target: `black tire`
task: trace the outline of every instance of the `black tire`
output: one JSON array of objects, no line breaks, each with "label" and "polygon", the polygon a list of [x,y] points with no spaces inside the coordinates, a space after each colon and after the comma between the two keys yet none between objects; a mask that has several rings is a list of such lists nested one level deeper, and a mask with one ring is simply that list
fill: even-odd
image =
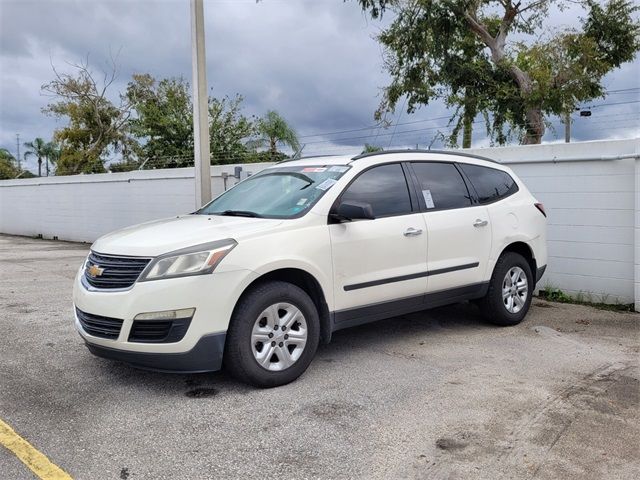
[{"label": "black tire", "polygon": [[[505,252],[498,260],[495,267],[490,281],[488,290],[486,296],[480,299],[477,303],[485,319],[491,323],[502,326],[510,326],[519,324],[525,317],[529,309],[533,293],[534,283],[530,265],[522,255],[514,252]],[[524,271],[527,281],[527,295],[523,307],[516,313],[511,313],[507,308],[503,300],[502,293],[503,282],[507,274],[514,267],[518,267]]]},{"label": "black tire", "polygon": [[[224,358],[224,366],[234,377],[243,382],[257,387],[268,388],[284,385],[298,378],[308,367],[315,355],[319,343],[320,333],[320,325],[318,312],[312,300],[306,292],[292,284],[280,281],[273,281],[257,285],[243,295],[234,311],[227,334]],[[307,341],[301,354],[294,364],[283,370],[274,371],[263,368],[255,357],[251,338],[254,325],[263,311],[275,303],[287,303],[293,305],[303,314],[307,328]]]}]

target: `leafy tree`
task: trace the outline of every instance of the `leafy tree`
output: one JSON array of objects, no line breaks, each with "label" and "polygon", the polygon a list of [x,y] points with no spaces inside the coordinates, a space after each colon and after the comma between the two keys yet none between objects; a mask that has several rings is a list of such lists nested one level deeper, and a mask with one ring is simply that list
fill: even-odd
[{"label": "leafy tree", "polygon": [[124,161],[110,163],[107,168],[108,171],[113,173],[118,172],[126,172],[140,169],[141,165],[139,161],[128,159],[130,160],[122,160]]},{"label": "leafy tree", "polygon": [[379,152],[385,150],[381,147],[377,146],[366,143],[365,144],[362,152],[362,154]]},{"label": "leafy tree", "polygon": [[257,163],[274,162],[278,162],[282,161],[291,157],[284,153],[279,151],[274,154],[271,151],[268,150],[264,151],[252,151],[247,154],[242,160],[243,163]]},{"label": "leafy tree", "polygon": [[[128,85],[126,95],[135,113],[130,122],[130,133],[140,140],[139,155],[149,161],[148,165],[152,167],[176,167],[190,164],[193,157],[193,129],[192,106],[189,85],[183,78],[173,78],[157,80],[148,74],[136,74]],[[242,96],[220,98],[208,97],[211,163],[216,164],[232,163],[245,160],[250,151],[245,144],[247,139],[255,134],[254,120],[242,114]],[[137,168],[139,163],[126,161],[109,166],[111,171],[119,171]]]},{"label": "leafy tree", "polygon": [[107,92],[117,77],[117,70],[114,63],[110,72],[105,72],[102,80],[98,83],[86,62],[72,65],[76,71],[72,74],[60,73],[54,68],[55,79],[42,86],[43,91],[52,96],[55,100],[42,110],[47,114],[60,118],[68,118],[69,124],[55,131],[54,139],[61,144],[60,158],[58,162],[58,173],[65,174],[104,172],[104,162],[110,153],[121,153],[127,157],[135,148],[135,144],[128,131],[128,124],[131,111],[129,102],[125,95],[120,95],[117,105],[108,98]]},{"label": "leafy tree", "polygon": [[42,163],[43,159],[47,157],[46,143],[43,139],[39,137],[30,142],[25,142],[24,145],[27,149],[24,155],[25,159],[31,156],[35,156],[37,160],[38,166],[38,176],[41,177]]},{"label": "leafy tree", "polygon": [[15,159],[11,153],[7,150],[2,148],[0,151],[0,179],[11,179],[15,178],[20,174],[20,170],[16,167],[15,163]]},{"label": "leafy tree", "polygon": [[283,144],[289,146],[296,152],[301,148],[295,131],[286,121],[283,117],[279,115],[276,111],[270,110],[261,118],[257,122],[257,131],[259,138],[252,144],[258,147],[264,147],[266,146],[271,155],[270,156],[274,159],[278,157],[278,144]]},{"label": "leafy tree", "polygon": [[255,120],[242,114],[242,107],[243,97],[238,94],[234,97],[225,97],[221,99],[209,97],[209,111],[210,149],[212,164],[229,164],[247,161],[251,151],[247,144],[256,133]]},{"label": "leafy tree", "polygon": [[[130,119],[129,126],[131,134],[143,141],[138,150],[139,155],[146,159],[167,159],[166,166],[179,166],[183,163],[188,162],[192,155],[193,150],[192,109],[188,83],[182,78],[166,78],[158,81],[149,74],[134,74],[126,89],[126,96],[135,113],[134,117]],[[123,168],[135,165],[135,162],[122,162]],[[109,167],[113,171],[114,163]]]},{"label": "leafy tree", "polygon": [[[453,142],[462,126],[466,134],[464,144],[469,145],[471,122],[478,112],[485,115],[489,132],[498,143],[504,143],[507,138],[502,127],[510,126],[520,133],[522,143],[540,143],[545,131],[545,115],[562,115],[574,110],[579,103],[604,96],[605,92],[601,82],[604,75],[624,63],[632,60],[640,47],[638,22],[632,17],[640,9],[629,0],[608,0],[604,6],[592,0],[417,0],[410,2],[403,0],[358,0],[360,6],[374,18],[380,17],[387,8],[397,14],[390,26],[378,37],[386,52],[386,67],[391,75],[391,84],[386,88],[376,116],[380,119],[386,112],[394,110],[399,99],[407,95],[409,113],[437,98],[443,99],[447,105],[454,108]],[[568,3],[581,4],[588,14],[581,21],[581,28],[552,33],[543,28],[551,4],[563,9]],[[531,43],[509,41],[513,33],[535,35],[539,39]]]}]

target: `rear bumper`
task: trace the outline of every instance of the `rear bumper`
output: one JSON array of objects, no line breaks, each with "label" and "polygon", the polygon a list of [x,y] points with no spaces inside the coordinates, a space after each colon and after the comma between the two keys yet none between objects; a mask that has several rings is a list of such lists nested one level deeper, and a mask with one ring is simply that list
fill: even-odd
[{"label": "rear bumper", "polygon": [[155,371],[173,373],[195,373],[208,372],[220,370],[222,363],[226,333],[204,335],[191,350],[179,353],[156,353],[114,349],[85,341],[87,347],[92,354],[107,359],[125,362],[135,367]]},{"label": "rear bumper", "polygon": [[535,283],[537,284],[539,282],[543,275],[547,267],[547,265],[543,265],[543,266],[537,268],[536,275]]}]

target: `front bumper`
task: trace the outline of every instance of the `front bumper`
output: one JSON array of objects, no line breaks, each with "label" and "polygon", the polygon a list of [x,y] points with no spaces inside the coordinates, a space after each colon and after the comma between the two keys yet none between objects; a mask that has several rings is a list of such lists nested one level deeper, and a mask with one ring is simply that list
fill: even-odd
[{"label": "front bumper", "polygon": [[135,367],[161,372],[178,373],[196,373],[216,371],[220,369],[222,365],[226,333],[204,335],[191,350],[181,353],[162,353],[140,352],[111,348],[93,344],[85,340],[87,347],[92,354],[107,359],[125,362]]},{"label": "front bumper", "polygon": [[[123,320],[117,338],[104,338],[92,335],[83,329],[75,313],[76,328],[91,352],[98,356],[126,362],[139,367],[161,371],[188,372],[214,371],[220,369],[226,333],[236,302],[244,290],[258,276],[247,269],[196,276],[136,283],[127,291],[89,290],[82,284],[82,269],[74,281],[73,302],[76,308],[89,314]],[[178,342],[149,343],[129,341],[134,317],[140,313],[195,308],[195,313],[184,336]]]}]

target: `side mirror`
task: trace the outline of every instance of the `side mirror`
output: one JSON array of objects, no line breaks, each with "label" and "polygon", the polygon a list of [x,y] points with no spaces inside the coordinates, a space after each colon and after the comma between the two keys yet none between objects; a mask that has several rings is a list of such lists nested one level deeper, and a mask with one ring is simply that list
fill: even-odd
[{"label": "side mirror", "polygon": [[336,211],[331,213],[331,218],[340,223],[356,220],[371,220],[375,219],[371,205],[365,202],[346,201],[341,203],[340,203]]}]

